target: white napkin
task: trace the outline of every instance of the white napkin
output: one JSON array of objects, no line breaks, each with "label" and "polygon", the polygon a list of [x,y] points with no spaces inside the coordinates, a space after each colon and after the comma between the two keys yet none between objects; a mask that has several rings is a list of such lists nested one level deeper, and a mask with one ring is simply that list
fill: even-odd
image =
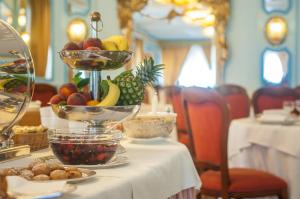
[{"label": "white napkin", "polygon": [[22,195],[29,195],[34,196],[53,193],[60,192],[62,193],[74,191],[77,187],[72,185],[70,186],[64,181],[55,181],[39,182],[29,181],[21,177],[17,176],[9,176],[7,177],[8,187],[8,192],[13,194]]},{"label": "white napkin", "polygon": [[263,111],[262,115],[258,118],[258,121],[262,122],[279,123],[292,122],[294,120],[289,113],[286,112],[282,110],[277,110],[271,109],[273,110],[267,110]]}]

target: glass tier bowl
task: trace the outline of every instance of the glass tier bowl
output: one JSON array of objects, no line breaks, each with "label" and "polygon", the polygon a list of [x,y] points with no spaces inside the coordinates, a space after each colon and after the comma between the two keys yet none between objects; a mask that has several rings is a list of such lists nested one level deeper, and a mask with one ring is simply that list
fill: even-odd
[{"label": "glass tier bowl", "polygon": [[50,146],[54,154],[63,164],[70,165],[93,165],[104,164],[111,160],[116,153],[117,149],[119,145],[119,142],[122,137],[122,132],[117,130],[113,130],[108,134],[104,134],[96,135],[87,131],[82,131],[74,129],[58,129],[54,130],[49,130],[48,134]]},{"label": "glass tier bowl", "polygon": [[68,65],[70,68],[79,70],[100,71],[102,70],[117,69],[121,67],[131,59],[132,53],[133,52],[125,51],[118,51],[96,50],[64,50],[60,52],[59,51],[60,56],[64,63]]},{"label": "glass tier bowl", "polygon": [[[56,115],[60,118],[65,119],[72,121],[78,121],[85,122],[86,126],[85,131],[97,133],[106,133],[124,121],[133,117],[137,114],[140,108],[140,105],[120,106],[111,106],[107,107],[103,106],[84,106],[62,105],[58,105],[52,104],[52,109]],[[105,125],[107,124],[114,124],[112,125]],[[106,126],[110,126],[106,128]]]}]

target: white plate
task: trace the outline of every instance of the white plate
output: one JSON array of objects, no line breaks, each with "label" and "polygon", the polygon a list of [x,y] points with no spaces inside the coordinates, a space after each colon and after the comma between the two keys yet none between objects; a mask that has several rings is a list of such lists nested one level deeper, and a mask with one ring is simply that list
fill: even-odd
[{"label": "white plate", "polygon": [[279,125],[291,125],[295,124],[296,120],[293,119],[281,121],[275,120],[267,120],[259,118],[256,119],[256,120],[261,123],[264,124]]},{"label": "white plate", "polygon": [[118,155],[114,157],[112,157],[114,158],[105,164],[91,165],[65,165],[68,166],[73,166],[81,168],[98,169],[103,169],[116,167],[125,165],[129,163],[129,161],[128,157],[119,155]]},{"label": "white plate", "polygon": [[160,144],[165,142],[168,138],[167,137],[163,137],[147,138],[136,138],[128,137],[128,139],[131,143],[140,144]]},{"label": "white plate", "polygon": [[68,193],[72,192],[76,189],[76,185],[67,183],[62,181],[50,181],[52,180],[40,182],[36,181],[29,181],[21,177],[17,176],[9,176],[7,177],[9,188],[8,192],[14,195],[14,196],[18,196],[18,198],[35,198],[43,196],[48,195],[48,199],[51,195],[51,198],[60,197],[65,194]]}]

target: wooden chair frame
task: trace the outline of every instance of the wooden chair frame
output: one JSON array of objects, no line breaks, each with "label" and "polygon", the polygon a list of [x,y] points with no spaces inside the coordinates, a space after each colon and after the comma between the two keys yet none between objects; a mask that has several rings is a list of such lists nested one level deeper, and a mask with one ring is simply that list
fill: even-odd
[{"label": "wooden chair frame", "polygon": [[[201,187],[199,198],[201,198],[202,194],[205,195],[217,197],[221,197],[224,199],[234,198],[239,199],[246,197],[256,197],[273,196],[277,196],[281,199],[288,199],[287,190],[273,191],[274,192],[267,191],[251,193],[229,193],[230,179],[228,164],[227,150],[228,140],[228,133],[230,122],[230,115],[225,100],[215,91],[203,88],[198,88],[194,87],[182,90],[182,100],[185,111],[186,122],[191,139],[193,140],[193,136],[192,129],[191,130],[190,120],[188,112],[188,102],[200,104],[213,103],[220,108],[222,115],[223,121],[221,129],[221,159],[220,165],[216,165],[208,162],[195,161],[195,166],[199,172],[199,170],[203,172],[207,170],[220,170],[221,174],[221,185],[222,187],[220,191],[205,190],[207,189]],[[192,156],[195,160],[195,148],[194,143],[192,140],[191,144],[192,152]]]},{"label": "wooden chair frame", "polygon": [[258,100],[260,96],[265,95],[276,98],[278,97],[287,96],[291,96],[295,98],[295,99],[299,99],[300,96],[296,93],[296,91],[290,88],[286,87],[264,87],[259,89],[254,92],[252,98],[252,102],[255,114],[259,114]]}]

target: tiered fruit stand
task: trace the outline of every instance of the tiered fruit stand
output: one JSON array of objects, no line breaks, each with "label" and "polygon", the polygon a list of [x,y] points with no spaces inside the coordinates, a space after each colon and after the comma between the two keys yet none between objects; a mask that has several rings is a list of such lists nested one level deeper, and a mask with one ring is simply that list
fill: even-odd
[{"label": "tiered fruit stand", "polygon": [[[132,53],[128,51],[88,50],[64,50],[59,53],[62,60],[69,68],[89,72],[90,76],[90,84],[89,82],[90,91],[94,100],[100,101],[100,94],[101,70],[114,70],[123,66],[131,59]],[[75,121],[85,122],[87,125],[83,131],[93,133],[109,133],[109,130],[116,126],[119,123],[133,116],[138,112],[140,107],[139,105],[119,106],[89,106],[67,105],[52,104],[52,109],[59,118]],[[94,12],[91,16],[91,21],[92,27],[96,33],[102,30],[98,30],[97,28],[102,21],[98,12]],[[108,128],[105,126],[106,122],[112,122],[115,123]]]}]

